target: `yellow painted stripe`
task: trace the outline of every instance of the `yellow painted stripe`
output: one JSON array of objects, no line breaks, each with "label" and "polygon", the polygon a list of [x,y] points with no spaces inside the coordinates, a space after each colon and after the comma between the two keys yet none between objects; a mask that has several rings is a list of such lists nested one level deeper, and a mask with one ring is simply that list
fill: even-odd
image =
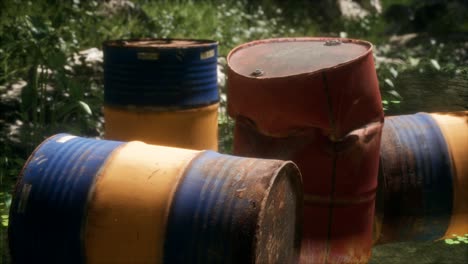
[{"label": "yellow painted stripe", "polygon": [[468,111],[463,112],[431,114],[439,125],[448,144],[454,170],[455,174],[453,183],[454,189],[454,194],[453,209],[449,227],[444,237],[452,237],[452,234],[462,235],[468,233]]},{"label": "yellow painted stripe", "polygon": [[158,111],[142,108],[130,109],[118,108],[106,106],[103,109],[105,120],[105,135],[106,139],[120,140],[125,141],[139,140],[148,143],[176,147],[201,150],[206,149],[213,150],[217,150],[218,146],[218,103],[207,106],[185,110],[163,111]]},{"label": "yellow painted stripe", "polygon": [[103,168],[92,191],[90,198],[88,209],[87,223],[85,229],[85,247],[87,263],[161,263],[163,258],[163,248],[166,225],[171,202],[178,182],[188,164],[199,152],[190,150],[148,145],[141,142],[131,142],[113,152]]}]

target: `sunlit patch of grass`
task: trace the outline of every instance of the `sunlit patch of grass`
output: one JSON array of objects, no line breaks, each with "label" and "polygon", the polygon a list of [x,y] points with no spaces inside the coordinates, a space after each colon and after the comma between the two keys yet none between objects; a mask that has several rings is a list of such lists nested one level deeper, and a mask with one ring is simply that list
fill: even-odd
[{"label": "sunlit patch of grass", "polygon": [[446,239],[444,239],[444,242],[449,245],[463,244],[468,244],[468,234],[464,234],[462,237],[462,235],[452,234],[452,238]]}]

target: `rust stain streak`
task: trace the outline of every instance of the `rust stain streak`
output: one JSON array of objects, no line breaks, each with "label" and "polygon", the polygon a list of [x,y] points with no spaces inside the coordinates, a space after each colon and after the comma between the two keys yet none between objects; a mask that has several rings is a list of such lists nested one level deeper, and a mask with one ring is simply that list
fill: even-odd
[{"label": "rust stain streak", "polygon": [[326,248],[325,261],[324,263],[328,263],[328,258],[330,253],[330,249],[331,245],[330,244],[331,238],[332,226],[333,212],[335,203],[336,181],[336,171],[337,157],[335,143],[333,145],[333,156],[332,167],[331,184],[330,201],[329,208],[327,234]]},{"label": "rust stain streak", "polygon": [[148,176],[147,180],[149,180],[161,170],[159,168],[155,170]]},{"label": "rust stain streak", "polygon": [[322,76],[324,87],[325,92],[327,101],[328,111],[328,117],[330,124],[331,130],[331,134],[330,136],[333,142],[336,138],[336,127],[335,120],[333,116],[333,109],[331,97],[330,92],[328,86],[326,74],[325,72],[322,72]]},{"label": "rust stain streak", "polygon": [[332,203],[335,205],[351,205],[364,203],[369,202],[375,199],[376,195],[375,192],[373,192],[369,194],[364,196],[358,197],[344,197],[340,198],[336,197],[335,196],[333,200],[328,196],[319,196],[315,195],[307,194],[304,195],[304,203],[307,204],[328,204]]},{"label": "rust stain streak", "polygon": [[328,216],[327,239],[326,244],[326,248],[325,259],[324,263],[328,263],[328,260],[330,252],[331,244],[330,245],[331,238],[332,226],[333,210],[334,210],[336,186],[336,173],[337,155],[335,139],[336,139],[336,126],[335,121],[333,115],[333,109],[332,102],[328,85],[325,70],[322,74],[323,81],[325,93],[327,98],[328,113],[331,129],[331,133],[330,138],[333,143],[333,149],[332,156],[333,154],[332,165],[332,173],[330,181],[331,181],[330,200]]}]

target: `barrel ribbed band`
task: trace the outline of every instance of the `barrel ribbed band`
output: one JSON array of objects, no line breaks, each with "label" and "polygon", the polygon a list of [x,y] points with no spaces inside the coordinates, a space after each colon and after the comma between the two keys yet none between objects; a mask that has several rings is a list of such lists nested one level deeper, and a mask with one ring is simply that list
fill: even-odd
[{"label": "barrel ribbed band", "polygon": [[15,263],[84,263],[84,251],[81,237],[83,224],[85,219],[89,192],[102,166],[110,154],[123,143],[119,142],[86,139],[64,134],[59,134],[50,138],[40,145],[30,157],[21,173],[19,182],[17,184],[10,212],[10,218],[9,235],[12,258]]},{"label": "barrel ribbed band", "polygon": [[104,55],[104,100],[107,105],[118,106],[142,106],[165,107],[176,107],[183,109],[211,104],[219,101],[219,95],[217,85],[217,42],[211,41],[164,39],[146,40],[125,40],[105,42],[103,47]]},{"label": "barrel ribbed band", "polygon": [[[179,185],[175,195],[169,216],[166,237],[164,263],[253,263],[257,257],[262,256],[267,263],[270,256],[274,263],[281,260],[285,263],[290,263],[298,255],[300,236],[297,231],[302,229],[297,224],[302,221],[301,208],[298,199],[302,198],[297,169],[293,164],[276,160],[253,159],[224,155],[209,151],[205,151],[192,161]],[[264,247],[275,248],[282,247],[283,252],[268,252]],[[281,205],[289,207],[289,211],[282,209]],[[274,231],[275,226],[281,227]],[[282,222],[283,218],[290,220]],[[278,201],[280,196],[284,200]],[[257,244],[260,240],[264,244]]]},{"label": "barrel ribbed band", "polygon": [[[442,133],[435,120],[429,114],[419,113],[414,115],[397,116],[386,119],[382,139],[380,169],[380,175],[383,186],[379,186],[379,191],[384,193],[377,196],[384,196],[383,214],[379,213],[383,218],[382,236],[397,237],[401,240],[412,239],[427,241],[437,239],[444,235],[449,225],[453,204],[453,174],[447,145]],[[395,234],[384,234],[389,231]]]}]

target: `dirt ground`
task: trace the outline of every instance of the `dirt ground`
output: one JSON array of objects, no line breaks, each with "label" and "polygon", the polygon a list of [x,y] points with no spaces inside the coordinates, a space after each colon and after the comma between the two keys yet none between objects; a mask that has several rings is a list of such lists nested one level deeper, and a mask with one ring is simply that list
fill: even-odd
[{"label": "dirt ground", "polygon": [[453,245],[449,245],[442,241],[435,242],[405,242],[381,245],[374,247],[370,264],[468,264],[468,244],[461,243]]}]

